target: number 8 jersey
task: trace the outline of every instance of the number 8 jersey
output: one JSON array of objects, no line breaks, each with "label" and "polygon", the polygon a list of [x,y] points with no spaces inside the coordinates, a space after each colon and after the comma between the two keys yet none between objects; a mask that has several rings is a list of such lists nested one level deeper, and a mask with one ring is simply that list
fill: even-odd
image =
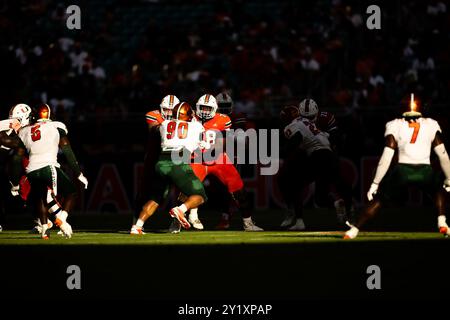
[{"label": "number 8 jersey", "polygon": [[164,120],[160,127],[161,139],[161,145],[162,151],[179,151],[185,148],[192,152],[199,147],[199,144],[202,139],[202,133],[204,132],[204,128],[200,122],[189,122],[178,120]]},{"label": "number 8 jersey", "polygon": [[402,118],[390,121],[386,124],[385,137],[392,134],[397,143],[399,155],[399,163],[410,164],[430,164],[430,155],[432,143],[438,131],[441,131],[439,124],[434,120],[430,118],[420,118],[408,121]]},{"label": "number 8 jersey", "polygon": [[21,128],[18,134],[25,146],[29,154],[29,163],[26,169],[27,173],[50,165],[51,166],[60,167],[57,158],[59,147],[59,143],[61,135],[67,135],[68,131],[65,125],[60,122],[48,120],[49,121],[43,121]]}]

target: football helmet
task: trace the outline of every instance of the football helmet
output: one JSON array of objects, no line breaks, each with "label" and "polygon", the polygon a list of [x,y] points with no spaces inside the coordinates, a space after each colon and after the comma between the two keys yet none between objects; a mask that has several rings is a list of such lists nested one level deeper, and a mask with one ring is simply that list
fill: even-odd
[{"label": "football helmet", "polygon": [[191,121],[193,117],[193,113],[194,113],[190,105],[186,102],[181,102],[176,105],[173,109],[173,119],[184,121],[188,121],[187,122]]},{"label": "football helmet", "polygon": [[215,97],[214,96],[209,94],[205,94],[199,98],[196,104],[196,113],[199,118],[203,120],[205,120],[210,119],[214,117],[218,108],[217,102]]},{"label": "football helmet", "polygon": [[299,113],[301,117],[307,118],[311,120],[315,120],[317,117],[319,110],[317,103],[312,99],[307,98],[300,102],[299,107]]},{"label": "football helmet", "polygon": [[31,114],[32,110],[31,109],[28,105],[24,104],[17,104],[11,108],[9,114],[9,118],[12,119],[16,119],[20,121],[22,127],[27,126],[30,122]]},{"label": "football helmet", "polygon": [[229,115],[232,113],[234,104],[232,99],[231,96],[226,93],[220,93],[215,97],[218,105],[218,108],[219,112],[224,114]]},{"label": "football helmet", "polygon": [[51,109],[49,105],[47,104],[42,104],[38,106],[35,111],[35,118],[37,122],[47,121],[51,119]]},{"label": "football helmet", "polygon": [[160,106],[161,115],[162,115],[164,119],[171,119],[172,117],[172,111],[175,105],[176,105],[181,102],[180,101],[175,95],[166,95],[162,100]]},{"label": "football helmet", "polygon": [[286,125],[290,124],[293,120],[299,117],[299,108],[298,108],[295,106],[286,106],[284,107],[283,107],[280,113],[280,119],[282,124],[286,126]]}]

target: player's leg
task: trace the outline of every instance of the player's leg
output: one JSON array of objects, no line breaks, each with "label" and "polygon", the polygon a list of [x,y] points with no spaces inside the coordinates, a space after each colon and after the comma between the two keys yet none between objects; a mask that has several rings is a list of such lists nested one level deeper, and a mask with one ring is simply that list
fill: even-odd
[{"label": "player's leg", "polygon": [[209,171],[214,175],[227,187],[228,191],[231,196],[232,205],[237,207],[241,213],[242,218],[243,222],[243,227],[245,231],[263,231],[263,229],[259,227],[253,222],[249,199],[248,194],[244,187],[244,184],[241,178],[239,173],[233,164],[220,164],[212,166],[215,167]]},{"label": "player's leg", "polygon": [[[299,217],[301,217],[302,208],[297,206],[298,200],[298,196],[300,192],[298,185],[298,182],[302,180],[302,175],[301,168],[305,168],[307,159],[305,154],[301,152],[292,155],[286,158],[277,176],[277,182],[282,196],[287,208],[287,212],[280,225],[281,228],[287,228],[296,224],[296,211],[299,211]],[[291,183],[295,180],[295,184]]]},{"label": "player's leg", "polygon": [[421,167],[424,182],[422,186],[422,190],[432,198],[436,209],[437,217],[437,225],[439,232],[445,236],[450,236],[450,229],[446,221],[446,212],[445,214],[447,198],[448,195],[444,188],[442,187],[444,178],[442,172],[438,172],[434,171],[431,167]]},{"label": "player's leg", "polygon": [[311,156],[312,167],[314,171],[316,183],[325,187],[336,211],[336,214],[338,221],[343,223],[347,220],[345,202],[341,193],[338,187],[338,163],[336,158],[332,151],[323,149],[314,152]]},{"label": "player's leg", "polygon": [[[74,207],[76,203],[77,195],[75,186],[71,179],[59,168],[54,168],[57,177],[56,184],[56,190],[53,190],[53,193],[50,192],[48,195],[49,207],[54,206],[57,204],[60,206],[61,210],[58,212],[54,212],[55,216],[55,224],[60,228],[62,233],[65,237],[70,238],[73,232],[72,227],[68,222],[68,218],[69,214]],[[62,203],[58,203],[58,197],[62,197],[63,199]]]},{"label": "player's leg", "polygon": [[440,233],[446,236],[450,236],[450,229],[446,222],[446,216],[445,212],[446,206],[446,196],[447,196],[446,192],[442,189],[437,192],[434,198],[434,200],[437,212],[438,228]]},{"label": "player's leg", "polygon": [[[193,207],[193,208],[189,210],[188,220],[195,229],[199,230],[203,230],[205,228],[204,227],[198,215],[198,209],[197,207]],[[194,173],[199,180],[203,183],[208,173],[208,167],[203,164],[195,163],[190,164],[190,165]],[[174,220],[173,224],[178,224]]]},{"label": "player's leg", "polygon": [[373,219],[380,210],[384,203],[398,198],[402,191],[409,184],[408,175],[408,168],[403,165],[397,164],[392,170],[388,172],[380,184],[379,189],[373,200],[366,205],[354,224],[346,223],[351,228],[344,234],[344,239],[353,239],[358,235],[360,228],[366,224],[369,220]]},{"label": "player's leg", "polygon": [[47,187],[47,183],[46,179],[41,179],[44,177],[41,175],[42,171],[38,173],[39,169],[30,173],[29,177],[31,188],[29,198],[29,202],[39,221],[41,227],[40,230],[41,237],[44,239],[48,239],[49,235],[48,214],[48,208],[46,205]]},{"label": "player's leg", "polygon": [[195,174],[191,166],[184,164],[172,164],[169,171],[167,170],[169,178],[181,192],[187,196],[187,199],[179,206],[175,207],[170,210],[170,215],[178,220],[182,225],[186,229],[190,228],[190,222],[186,219],[185,214],[188,210],[198,207],[206,201],[207,197],[202,183]]}]

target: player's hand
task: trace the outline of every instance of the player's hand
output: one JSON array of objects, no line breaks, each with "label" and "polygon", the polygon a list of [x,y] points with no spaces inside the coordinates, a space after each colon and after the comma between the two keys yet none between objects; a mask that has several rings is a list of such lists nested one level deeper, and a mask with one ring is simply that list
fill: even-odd
[{"label": "player's hand", "polygon": [[17,186],[13,185],[10,181],[11,187],[11,193],[14,197],[19,196],[19,191],[20,187],[18,184]]},{"label": "player's hand", "polygon": [[87,189],[88,185],[88,181],[86,177],[82,174],[84,173],[80,173],[79,177],[78,175],[78,180],[83,184],[85,189]]},{"label": "player's hand", "polygon": [[378,184],[376,183],[372,183],[367,194],[367,197],[369,201],[372,201],[373,200],[373,196],[377,193],[378,188]]},{"label": "player's hand", "polygon": [[202,140],[202,141],[199,142],[199,148],[203,150],[205,149],[209,149],[211,148],[211,144],[207,142]]},{"label": "player's hand", "polygon": [[444,182],[444,185],[443,186],[446,191],[446,192],[450,192],[450,179],[446,179]]}]

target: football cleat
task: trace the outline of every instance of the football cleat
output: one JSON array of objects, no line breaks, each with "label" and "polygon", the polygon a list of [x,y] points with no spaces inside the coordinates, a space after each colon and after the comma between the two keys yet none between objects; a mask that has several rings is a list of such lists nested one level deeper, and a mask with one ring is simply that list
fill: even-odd
[{"label": "football cleat", "polygon": [[297,218],[294,225],[293,225],[286,230],[293,231],[302,231],[306,229],[306,227],[302,218]]},{"label": "football cleat", "polygon": [[48,229],[48,224],[44,224],[43,226],[42,224],[41,231],[41,238],[44,240],[48,240],[50,236],[49,227]]},{"label": "football cleat", "polygon": [[59,224],[60,232],[61,230],[63,236],[68,239],[72,237],[73,231],[71,225],[68,223],[66,222],[60,225]]},{"label": "football cleat", "polygon": [[438,228],[440,233],[447,237],[450,235],[450,229],[447,224],[445,215],[441,215],[439,216],[438,217]]},{"label": "football cleat", "polygon": [[139,227],[135,225],[133,225],[130,231],[130,234],[133,235],[141,235],[145,234],[142,227]]},{"label": "football cleat", "polygon": [[288,211],[284,219],[280,225],[281,228],[286,228],[296,223],[296,217],[294,212],[292,211]]},{"label": "football cleat", "polygon": [[[37,224],[28,232],[31,234],[41,234],[42,230],[42,223],[41,225],[40,219],[36,219],[33,221]],[[47,225],[48,225],[48,229],[51,229],[53,226],[53,224],[49,219]]]},{"label": "football cleat", "polygon": [[171,209],[169,213],[171,217],[176,218],[181,224],[183,228],[188,229],[192,226],[190,224],[188,221],[185,216],[185,215],[179,207],[175,207]]},{"label": "football cleat", "polygon": [[172,219],[171,225],[169,227],[169,232],[173,234],[177,234],[180,233],[181,229],[181,223],[176,219]]},{"label": "football cleat", "polygon": [[351,228],[347,231],[346,231],[344,236],[343,239],[352,239],[356,238],[359,232],[359,229],[355,227],[355,226],[351,224],[347,221],[346,224]]},{"label": "football cleat", "polygon": [[196,219],[191,219],[191,216],[189,216],[188,220],[191,224],[194,229],[199,230],[203,230],[204,228],[203,224],[202,223],[198,218]]},{"label": "football cleat", "polygon": [[243,222],[243,227],[245,231],[251,231],[249,232],[258,231],[264,231],[263,229],[255,225],[251,218],[247,219],[246,218]]},{"label": "football cleat", "polygon": [[225,213],[223,213],[220,221],[218,225],[217,225],[215,229],[218,230],[225,230],[230,228],[230,218],[229,214]]}]

